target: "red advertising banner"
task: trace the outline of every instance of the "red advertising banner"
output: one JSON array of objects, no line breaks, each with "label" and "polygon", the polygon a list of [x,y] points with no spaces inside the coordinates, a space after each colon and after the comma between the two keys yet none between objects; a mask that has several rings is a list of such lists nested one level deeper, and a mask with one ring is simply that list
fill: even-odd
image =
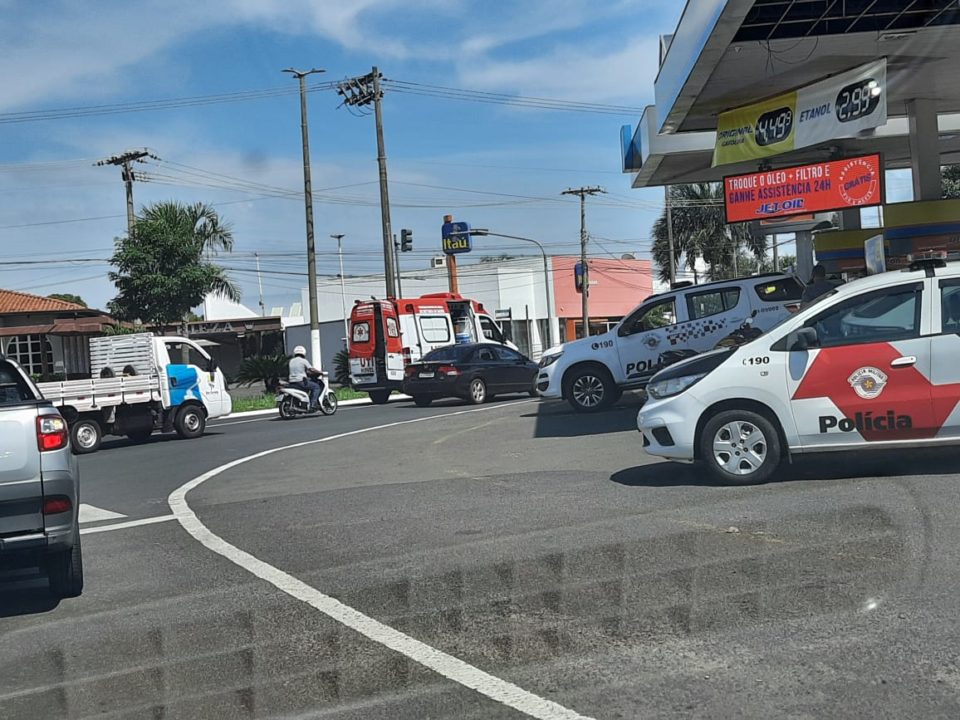
[{"label": "red advertising banner", "polygon": [[726,221],[732,223],[778,218],[859,207],[880,206],[884,200],[883,165],[879,154],[786,168],[724,178]]}]

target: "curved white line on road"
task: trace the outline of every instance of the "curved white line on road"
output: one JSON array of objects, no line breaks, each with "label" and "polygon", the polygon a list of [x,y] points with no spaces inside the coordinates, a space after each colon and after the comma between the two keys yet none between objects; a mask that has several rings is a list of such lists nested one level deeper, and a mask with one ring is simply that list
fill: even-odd
[{"label": "curved white line on road", "polygon": [[[220,555],[257,577],[269,583],[282,592],[303,602],[370,639],[421,664],[448,679],[529,716],[543,720],[591,720],[558,704],[534,694],[396,630],[321,592],[289,574],[228,543],[203,525],[186,501],[186,495],[204,482],[242,464],[277,453],[389,428],[506,407],[502,405],[388,423],[263,451],[225,464],[193,479],[171,493],[168,503],[176,519],[191,536],[207,548]],[[521,401],[513,404],[522,404],[533,401]]]}]

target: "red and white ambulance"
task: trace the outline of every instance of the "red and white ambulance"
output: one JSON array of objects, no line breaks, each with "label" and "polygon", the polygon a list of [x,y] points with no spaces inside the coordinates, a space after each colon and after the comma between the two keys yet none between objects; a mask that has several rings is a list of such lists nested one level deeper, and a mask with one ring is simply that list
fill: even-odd
[{"label": "red and white ambulance", "polygon": [[451,293],[435,293],[414,298],[356,301],[350,319],[349,356],[351,383],[355,390],[369,392],[372,402],[379,404],[387,402],[390,392],[401,388],[406,364],[417,361],[426,353],[436,348],[459,343],[491,342],[517,348],[506,339],[500,327],[479,302]]}]

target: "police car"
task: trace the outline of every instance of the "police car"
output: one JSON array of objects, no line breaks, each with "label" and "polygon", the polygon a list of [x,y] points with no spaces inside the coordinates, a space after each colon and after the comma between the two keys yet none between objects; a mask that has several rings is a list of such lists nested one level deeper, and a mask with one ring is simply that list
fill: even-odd
[{"label": "police car", "polygon": [[542,357],[537,379],[537,390],[545,398],[565,398],[575,411],[594,412],[614,403],[623,390],[643,387],[664,364],[664,353],[685,350],[699,353],[708,350],[750,318],[754,327],[762,331],[768,330],[799,309],[803,286],[794,276],[783,274],[767,274],[697,285],[685,283],[668,292],[649,297],[614,328],[606,333],[569,342],[549,350]]},{"label": "police car", "polygon": [[666,368],[653,377],[647,387],[648,400],[638,415],[638,426],[647,453],[682,462],[700,461],[717,479],[732,485],[766,482],[789,455],[842,450],[908,448],[960,443],[960,263],[946,263],[943,256],[917,258],[907,270],[876,275],[843,285],[756,340],[732,350],[709,352]]}]

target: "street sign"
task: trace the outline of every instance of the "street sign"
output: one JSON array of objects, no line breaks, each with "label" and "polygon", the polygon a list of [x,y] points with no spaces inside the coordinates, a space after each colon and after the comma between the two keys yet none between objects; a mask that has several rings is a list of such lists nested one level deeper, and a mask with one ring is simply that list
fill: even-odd
[{"label": "street sign", "polygon": [[574,267],[575,288],[577,293],[582,293],[584,284],[584,269],[583,264],[578,262]]},{"label": "street sign", "polygon": [[510,321],[512,318],[512,308],[505,309],[495,309],[495,320],[500,321]]},{"label": "street sign", "polygon": [[445,222],[442,226],[442,249],[445,254],[452,255],[470,252],[472,249],[472,239],[470,235],[470,225],[466,222]]}]

